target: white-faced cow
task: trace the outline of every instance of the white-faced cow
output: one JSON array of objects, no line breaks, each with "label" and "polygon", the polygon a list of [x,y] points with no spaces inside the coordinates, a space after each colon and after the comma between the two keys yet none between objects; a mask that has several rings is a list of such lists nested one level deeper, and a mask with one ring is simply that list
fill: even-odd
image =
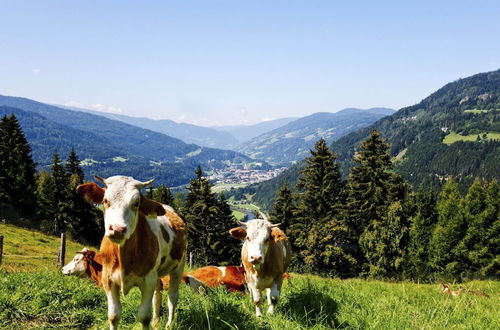
[{"label": "white-faced cow", "polygon": [[127,176],[115,176],[105,179],[95,176],[107,187],[103,188],[94,183],[87,183],[79,186],[77,190],[90,201],[104,206],[104,215],[105,235],[101,243],[100,252],[103,264],[102,277],[102,285],[106,293],[108,304],[108,321],[111,329],[116,329],[121,315],[120,291],[124,294],[128,293],[132,287],[137,286],[141,291],[142,296],[138,312],[138,317],[144,329],[149,329],[152,316],[152,309],[155,308],[155,316],[161,304],[161,276],[170,275],[168,298],[169,313],[167,327],[172,323],[178,298],[178,291],[184,265],[187,245],[187,233],[185,224],[172,208],[150,200],[140,194],[141,189],[153,181],[141,182]]},{"label": "white-faced cow", "polygon": [[85,274],[93,280],[98,286],[102,286],[102,273],[103,263],[101,254],[83,247],[82,251],[79,251],[69,263],[62,268],[62,273],[66,275],[81,275]]},{"label": "white-faced cow", "polygon": [[256,315],[261,317],[261,291],[266,288],[269,307],[267,312],[272,315],[274,308],[278,301],[285,272],[291,260],[291,246],[285,234],[274,225],[267,220],[255,219],[242,224],[247,229],[240,227],[231,229],[230,234],[237,239],[244,240],[241,256],[243,265],[245,269],[245,273],[247,284],[252,294],[254,302],[256,306]]}]

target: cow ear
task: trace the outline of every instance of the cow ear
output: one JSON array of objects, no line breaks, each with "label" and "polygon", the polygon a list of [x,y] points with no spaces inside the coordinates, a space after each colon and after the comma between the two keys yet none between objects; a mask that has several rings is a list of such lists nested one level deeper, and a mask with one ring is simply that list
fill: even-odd
[{"label": "cow ear", "polygon": [[161,216],[166,214],[166,211],[162,204],[155,201],[149,199],[141,195],[140,205],[139,207],[140,211],[147,215],[154,215]]},{"label": "cow ear", "polygon": [[276,227],[273,227],[271,230],[271,235],[273,239],[274,242],[276,242],[287,239],[287,237],[281,230]]},{"label": "cow ear", "polygon": [[76,187],[77,192],[90,202],[97,204],[102,204],[103,199],[104,197],[105,189],[99,187],[96,183],[92,182],[87,182],[89,183],[82,184]]},{"label": "cow ear", "polygon": [[86,255],[87,258],[91,260],[94,259],[94,258],[96,254],[96,252],[91,250],[92,251],[88,251]]},{"label": "cow ear", "polygon": [[245,229],[240,227],[236,227],[238,228],[234,228],[229,231],[230,235],[237,239],[242,240],[244,240],[245,239],[247,234]]}]

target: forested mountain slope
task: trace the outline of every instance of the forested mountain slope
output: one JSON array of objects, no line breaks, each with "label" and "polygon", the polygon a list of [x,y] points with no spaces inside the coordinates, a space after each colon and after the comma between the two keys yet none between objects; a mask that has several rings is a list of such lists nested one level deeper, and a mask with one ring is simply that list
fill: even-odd
[{"label": "forested mountain slope", "polygon": [[[421,184],[429,186],[439,185],[448,177],[454,177],[462,188],[470,184],[476,176],[487,180],[500,179],[500,70],[473,75],[472,76],[449,83],[417,104],[403,108],[391,115],[381,119],[371,125],[345,135],[332,144],[333,150],[337,153],[343,175],[346,176],[352,164],[352,159],[361,141],[367,138],[371,130],[376,129],[391,145],[390,153],[393,158],[395,170],[416,187]],[[274,179],[246,188],[245,193],[254,194],[254,202],[269,207],[276,191],[286,179],[294,187],[301,165],[297,164]]]},{"label": "forested mountain slope", "polygon": [[19,117],[21,125],[32,145],[34,158],[40,167],[50,164],[52,152],[58,151],[64,159],[73,146],[79,157],[85,161],[86,173],[90,175],[97,174],[102,176],[118,174],[130,175],[142,178],[153,177],[160,183],[175,185],[187,183],[194,174],[194,170],[199,163],[207,171],[216,168],[223,168],[233,164],[241,164],[252,162],[248,157],[233,151],[201,147],[193,144],[188,144],[166,135],[87,113],[64,109],[23,98],[0,96],[0,115],[13,113]]},{"label": "forested mountain slope", "polygon": [[374,108],[365,110],[350,108],[352,109],[345,109],[335,113],[322,112],[313,114],[296,120],[285,125],[263,134],[241,145],[237,150],[253,158],[259,159],[263,159],[272,164],[277,165],[283,165],[287,166],[308,156],[309,151],[317,140],[322,138],[331,143],[342,136],[352,131],[371,124],[377,120],[395,111],[391,109],[381,108]]}]

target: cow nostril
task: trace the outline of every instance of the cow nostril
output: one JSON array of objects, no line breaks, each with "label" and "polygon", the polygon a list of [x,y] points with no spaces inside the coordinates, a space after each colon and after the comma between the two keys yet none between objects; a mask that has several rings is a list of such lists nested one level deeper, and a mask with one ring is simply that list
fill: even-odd
[{"label": "cow nostril", "polygon": [[111,225],[110,228],[110,230],[115,231],[113,232],[124,234],[126,232],[127,228],[125,226],[121,226]]}]

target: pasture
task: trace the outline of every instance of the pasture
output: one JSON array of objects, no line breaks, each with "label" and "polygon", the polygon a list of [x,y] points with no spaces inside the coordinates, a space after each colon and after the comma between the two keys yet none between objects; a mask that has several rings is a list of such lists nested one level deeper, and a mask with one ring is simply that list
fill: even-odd
[{"label": "pasture", "polygon": [[[284,282],[281,299],[273,316],[264,315],[261,319],[256,318],[254,306],[249,297],[227,292],[222,288],[208,291],[204,296],[194,293],[182,284],[175,329],[341,329],[403,329],[407,328],[430,329],[500,329],[499,311],[500,307],[500,281],[475,281],[462,284],[465,288],[484,291],[490,297],[483,297],[470,294],[463,294],[456,298],[442,294],[438,284],[394,283],[355,279],[350,280],[328,279],[310,275],[301,275],[293,273],[291,279]],[[0,329],[100,329],[107,328],[106,303],[104,291],[88,279],[63,276],[56,268],[53,260],[37,259],[37,263],[26,265],[14,265],[9,258],[5,258],[0,268]],[[44,245],[57,247],[58,238],[9,226],[1,225],[0,234],[7,236],[3,252],[7,253],[14,247],[23,251],[22,237],[29,248],[42,254]],[[141,329],[137,321],[137,307],[140,300],[140,291],[134,288],[128,296],[122,297],[123,313],[121,325],[123,329]],[[67,258],[68,262],[75,251],[80,249],[79,245],[69,242]],[[163,301],[162,327],[166,322],[166,294]],[[9,238],[18,234],[19,240],[13,246]],[[38,243],[41,248],[35,249]]]}]

